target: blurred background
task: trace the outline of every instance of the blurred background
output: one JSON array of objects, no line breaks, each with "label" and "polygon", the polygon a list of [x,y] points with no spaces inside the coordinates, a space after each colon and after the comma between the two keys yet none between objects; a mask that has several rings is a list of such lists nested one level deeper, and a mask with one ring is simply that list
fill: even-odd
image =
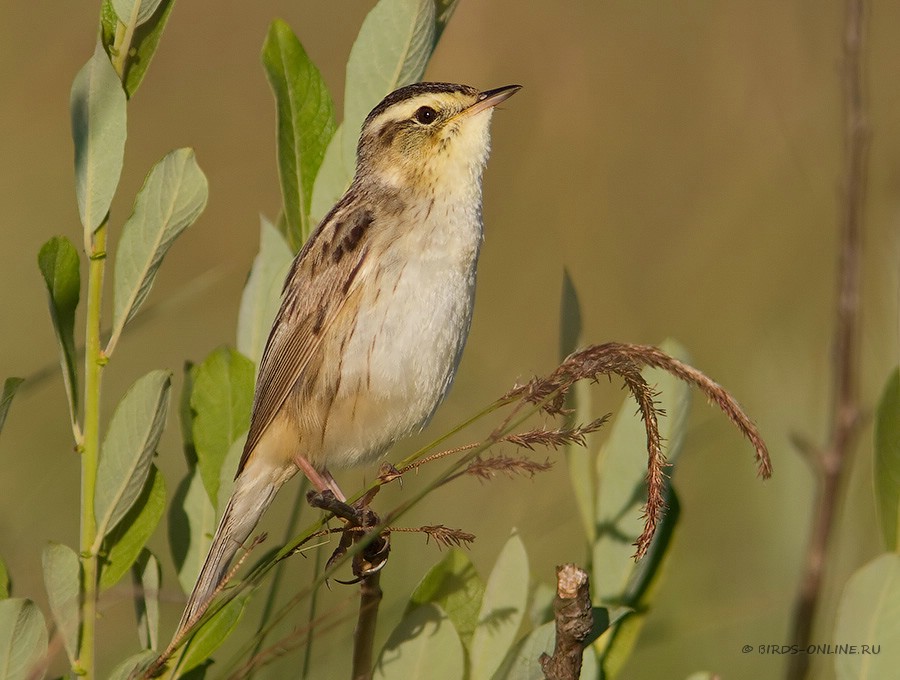
[{"label": "blurred background", "polygon": [[[661,3],[534,3],[462,0],[431,62],[426,78],[490,87],[520,82],[525,88],[497,113],[484,193],[486,232],[473,328],[455,387],[426,434],[437,435],[520,380],[551,370],[557,362],[559,301],[563,270],[567,267],[582,299],[586,341],[656,343],[671,335],[689,348],[694,363],[733,392],[758,424],[771,449],[775,473],[768,483],[756,480],[751,449],[719,414],[697,399],[675,480],[683,510],[673,552],[627,678],[680,678],[702,668],[730,677],[777,677],[786,658],[741,653],[742,645],[789,644],[790,614],[807,540],[815,478],[788,440],[793,433],[821,443],[827,433],[837,214],[842,155],[840,65],[843,3],[823,0]],[[274,104],[258,57],[269,22],[279,16],[290,24],[323,74],[341,111],[344,67],[353,40],[373,1],[262,0],[252,3],[178,2],[146,80],[130,104],[125,168],[113,212],[113,234],[121,225],[149,167],[171,148],[192,146],[211,184],[208,209],[171,249],[147,304],[153,309],[125,335],[103,381],[107,413],[134,379],[153,368],[171,368],[180,389],[182,364],[234,340],[239,296],[258,246],[259,214],[276,218],[280,202],[275,159]],[[68,99],[72,78],[93,50],[99,3],[8,2],[0,4],[0,206],[0,376],[32,376],[58,361],[36,257],[40,244],[56,233],[82,243],[74,194]],[[898,361],[900,159],[898,3],[872,2],[865,64],[873,135],[865,232],[862,347],[862,407],[866,416],[828,565],[824,620],[813,641],[851,643],[832,639],[830,617],[846,576],[880,550],[871,489],[871,414],[889,370]],[[20,390],[0,439],[0,554],[12,573],[14,593],[45,603],[39,556],[47,539],[77,546],[79,485],[61,378],[55,373]],[[533,480],[464,481],[443,490],[407,520],[411,523],[445,523],[477,534],[471,557],[485,577],[510,529],[518,526],[528,549],[534,581],[553,582],[554,565],[587,556],[561,453],[554,471]],[[442,555],[419,538],[397,537],[385,587],[383,635],[390,631],[416,581]],[[137,650],[129,588],[122,586],[104,596],[100,669]],[[167,638],[183,606],[162,525],[150,546],[164,559],[164,633]],[[157,458],[170,494],[186,472],[173,411]],[[319,659],[346,677],[349,622],[316,648]],[[279,541],[294,491],[285,490],[264,523]],[[623,393],[604,390],[597,414],[618,409]],[[833,657],[815,657],[815,678],[830,678]],[[290,677],[299,656],[270,669],[268,677]],[[340,589],[328,596],[352,615],[351,591]],[[346,489],[375,471],[338,472]],[[290,571],[302,585],[307,567],[298,559]],[[411,440],[391,455],[397,460],[417,443]],[[254,627],[259,613],[250,611],[244,621]]]}]

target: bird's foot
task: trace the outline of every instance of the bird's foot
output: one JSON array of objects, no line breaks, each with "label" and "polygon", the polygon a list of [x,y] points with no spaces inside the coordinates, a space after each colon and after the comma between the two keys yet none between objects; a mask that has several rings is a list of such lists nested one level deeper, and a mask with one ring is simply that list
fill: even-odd
[{"label": "bird's foot", "polygon": [[327,489],[320,492],[311,492],[307,494],[307,499],[311,506],[328,511],[346,522],[339,544],[326,564],[326,570],[342,558],[355,543],[366,540],[366,545],[353,556],[352,568],[355,579],[348,581],[337,581],[343,584],[354,584],[380,571],[386,564],[390,550],[390,531],[381,530],[373,539],[371,529],[380,525],[380,517],[368,506],[366,497],[351,505],[337,499],[331,491]]}]

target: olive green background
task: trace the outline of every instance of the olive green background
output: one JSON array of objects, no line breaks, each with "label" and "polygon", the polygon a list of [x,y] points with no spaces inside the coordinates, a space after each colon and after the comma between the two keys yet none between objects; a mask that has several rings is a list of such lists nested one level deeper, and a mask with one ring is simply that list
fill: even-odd
[{"label": "olive green background", "polygon": [[[767,483],[756,481],[750,447],[698,397],[676,481],[684,509],[670,563],[636,653],[626,671],[629,678],[680,678],[703,668],[730,678],[778,677],[786,658],[740,651],[743,645],[789,644],[789,618],[809,529],[814,476],[788,440],[793,433],[821,443],[827,431],[842,136],[839,74],[843,3],[822,0],[656,3],[622,1],[546,3],[462,0],[427,71],[427,77],[489,88],[516,82],[525,87],[494,116],[493,154],[485,177],[485,237],[473,328],[455,387],[427,432],[437,434],[519,381],[553,368],[557,359],[559,298],[563,267],[568,268],[582,298],[586,340],[654,343],[672,335],[689,348],[695,364],[733,391],[759,425],[771,448],[776,475]],[[210,203],[201,218],[173,247],[161,269],[142,322],[126,333],[103,380],[106,413],[137,377],[157,366],[175,370],[178,388],[182,363],[234,340],[239,295],[257,246],[260,214],[276,217],[280,200],[275,163],[274,106],[258,56],[269,22],[277,16],[289,22],[326,79],[341,111],[344,63],[362,19],[374,2],[266,1],[251,3],[178,2],[147,78],[130,104],[125,170],[113,209],[112,234],[120,227],[149,167],[172,147],[192,146],[210,182]],[[93,49],[99,3],[5,2],[0,5],[0,376],[30,376],[58,361],[35,254],[56,233],[81,243],[74,193],[68,106],[70,82]],[[866,61],[873,136],[865,230],[861,400],[865,420],[826,572],[826,620],[849,572],[880,551],[871,484],[871,413],[888,371],[898,360],[898,222],[900,166],[898,3],[873,2]],[[61,379],[57,373],[21,389],[0,439],[0,554],[12,572],[14,593],[44,601],[39,552],[48,539],[77,546],[79,486]],[[511,527],[518,527],[530,554],[534,581],[552,582],[554,564],[586,557],[561,453],[554,471],[533,480],[463,481],[435,495],[407,521],[459,526],[479,536],[470,554],[485,576]],[[420,538],[397,536],[386,577],[383,635],[393,626],[413,585],[441,554]],[[100,671],[137,649],[129,588],[125,584],[106,594],[101,605]],[[164,561],[164,638],[172,631],[182,603],[162,526],[151,544]],[[348,676],[349,622],[318,644],[316,655],[336,679]],[[158,458],[170,495],[185,471],[174,410]],[[286,488],[264,523],[277,541],[294,491]],[[599,413],[617,409],[623,393],[612,387],[597,392]],[[352,617],[354,591],[338,587],[327,599]],[[298,655],[273,668],[270,677],[295,677]],[[307,567],[298,557],[285,587],[300,587]],[[817,679],[830,677],[833,658],[815,657]],[[862,641],[832,639],[830,623],[814,632],[817,643]],[[374,469],[337,473],[348,488]]]}]

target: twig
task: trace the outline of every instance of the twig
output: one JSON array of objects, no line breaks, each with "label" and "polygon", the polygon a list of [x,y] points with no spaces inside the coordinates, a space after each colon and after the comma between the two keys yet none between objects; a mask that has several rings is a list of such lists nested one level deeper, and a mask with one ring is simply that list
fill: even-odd
[{"label": "twig", "polygon": [[[809,643],[821,593],[825,560],[836,516],[839,493],[858,429],[859,412],[858,395],[859,352],[858,345],[860,309],[859,296],[861,276],[861,234],[866,193],[869,143],[869,128],[863,96],[862,58],[865,14],[864,0],[847,0],[845,11],[842,87],[843,91],[845,163],[840,210],[840,243],[836,322],[833,352],[833,383],[830,433],[828,442],[817,458],[821,473],[821,486],[814,513],[814,522],[800,589],[795,603],[792,642],[804,650]],[[801,654],[791,656],[787,674],[789,680],[801,680],[808,675],[810,656]]]},{"label": "twig", "polygon": [[592,629],[593,619],[588,573],[570,562],[557,568],[557,595],[553,603],[555,623],[556,637],[553,655],[542,654],[539,659],[542,670],[548,680],[577,680],[581,673],[584,642]]}]

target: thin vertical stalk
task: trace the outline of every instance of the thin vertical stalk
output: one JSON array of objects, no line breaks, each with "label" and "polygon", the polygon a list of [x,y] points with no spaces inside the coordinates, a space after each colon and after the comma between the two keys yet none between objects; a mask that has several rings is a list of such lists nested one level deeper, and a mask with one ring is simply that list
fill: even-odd
[{"label": "thin vertical stalk", "polygon": [[[82,623],[76,671],[83,677],[90,680],[95,676],[95,646],[98,591],[98,555],[92,550],[98,537],[94,502],[100,451],[100,420],[102,373],[107,360],[101,345],[101,317],[106,260],[108,216],[92,234],[89,227],[85,227],[85,246],[89,261],[87,314],[85,334],[85,369],[83,441],[81,467],[81,527],[80,546],[83,575]],[[140,3],[136,3],[132,18],[127,26],[118,25],[112,51],[114,55],[112,63],[119,78],[123,78],[125,64],[136,24],[137,8]]]},{"label": "thin vertical stalk", "polygon": [[[838,269],[837,312],[833,344],[833,380],[829,440],[815,458],[820,473],[821,483],[814,513],[814,523],[799,593],[795,603],[792,641],[803,651],[810,643],[823,583],[824,569],[837,514],[837,509],[859,423],[859,342],[861,263],[863,211],[866,197],[869,142],[869,131],[863,91],[864,0],[847,0],[845,8],[842,85],[843,91],[845,160],[840,209],[840,247]],[[810,656],[803,653],[791,656],[786,675],[791,680],[801,680],[808,676]]]},{"label": "thin vertical stalk", "polygon": [[352,665],[352,680],[371,680],[374,668],[374,642],[379,606],[383,596],[383,592],[380,586],[380,571],[363,578],[360,585],[360,604],[357,625],[354,635],[354,643]]},{"label": "thin vertical stalk", "polygon": [[97,554],[91,551],[96,539],[97,528],[94,507],[94,502],[100,443],[100,403],[102,372],[105,361],[101,349],[101,311],[106,258],[107,225],[105,221],[93,234],[89,259],[89,268],[85,355],[85,404],[81,469],[81,534],[80,547],[84,577],[82,613],[82,627],[78,658],[78,670],[87,679],[94,677],[94,661],[98,568]]}]

